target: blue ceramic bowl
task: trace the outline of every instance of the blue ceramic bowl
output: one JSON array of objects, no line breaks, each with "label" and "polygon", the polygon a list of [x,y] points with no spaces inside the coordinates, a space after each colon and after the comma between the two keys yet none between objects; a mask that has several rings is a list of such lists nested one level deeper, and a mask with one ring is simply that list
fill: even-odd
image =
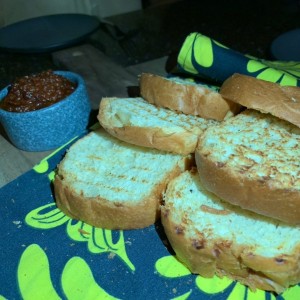
[{"label": "blue ceramic bowl", "polygon": [[[11,142],[19,149],[27,151],[44,151],[54,149],[64,144],[73,138],[83,133],[87,129],[91,108],[84,80],[77,74],[71,72],[61,71],[53,72],[65,77],[78,85],[74,92],[64,99],[48,107],[33,111],[27,112],[9,112],[0,108],[0,120]],[[8,94],[8,86],[0,92],[0,101]]]}]

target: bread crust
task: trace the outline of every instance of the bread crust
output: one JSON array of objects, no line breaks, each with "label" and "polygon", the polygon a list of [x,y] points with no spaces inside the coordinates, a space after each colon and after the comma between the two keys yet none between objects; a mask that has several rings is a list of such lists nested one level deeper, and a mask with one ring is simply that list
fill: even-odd
[{"label": "bread crust", "polygon": [[300,246],[296,247],[292,255],[287,255],[283,257],[266,257],[258,255],[254,255],[249,245],[240,245],[233,241],[208,238],[199,232],[197,236],[190,238],[185,234],[185,227],[188,224],[177,224],[173,222],[171,216],[172,212],[170,208],[162,207],[161,209],[162,215],[161,219],[167,236],[170,243],[175,252],[178,259],[182,262],[190,269],[192,273],[199,274],[204,277],[212,277],[216,274],[221,277],[225,275],[234,280],[237,280],[243,284],[249,286],[252,290],[259,289],[280,293],[290,286],[297,284],[300,280],[300,269],[299,265],[300,253]]},{"label": "bread crust", "polygon": [[185,155],[196,152],[195,151],[198,139],[198,135],[194,134],[190,132],[176,133],[171,134],[167,133],[161,128],[147,128],[131,126],[117,127],[113,127],[111,128],[103,126],[110,134],[124,141],[135,145],[152,148],[169,152]]},{"label": "bread crust", "polygon": [[293,86],[282,86],[278,84],[248,76],[240,74],[235,74],[225,80],[220,89],[220,94],[226,99],[242,105],[248,108],[254,109],[264,113],[269,113],[277,117],[285,120],[299,127],[300,127],[300,88]]},{"label": "bread crust", "polygon": [[106,108],[109,104],[105,97],[101,102],[98,117],[99,122],[104,129],[113,136],[125,142],[139,146],[147,147],[174,153],[185,155],[195,152],[196,145],[197,145],[198,137],[202,132],[201,128],[194,127],[194,130],[186,130],[170,132],[170,128],[150,127],[140,127],[132,125],[124,125],[121,127],[116,127],[114,117],[106,115]]},{"label": "bread crust", "polygon": [[212,161],[199,150],[200,149],[201,140],[195,153],[195,157],[199,175],[204,187],[211,192],[228,202],[241,207],[272,218],[280,220],[289,224],[296,225],[300,225],[300,193],[298,190],[274,188],[268,183],[268,179],[260,180],[250,180],[246,175],[239,173],[238,175],[225,165],[216,163]]},{"label": "bread crust", "polygon": [[179,175],[182,171],[178,165],[167,175],[161,183],[157,184],[148,196],[148,197],[137,203],[128,201],[113,201],[100,197],[95,197],[85,198],[83,194],[79,194],[77,193],[65,183],[63,174],[56,174],[54,182],[54,191],[56,203],[59,209],[71,218],[83,221],[92,226],[109,229],[132,229],[143,228],[154,224],[157,219],[160,218],[160,206],[162,198],[162,194],[165,189],[168,181]]},{"label": "bread crust", "polygon": [[124,204],[120,202],[112,202],[100,197],[85,199],[83,196],[76,193],[66,185],[64,183],[62,179],[57,176],[54,182],[56,201],[58,208],[71,218],[83,221],[92,226],[109,229],[129,229],[146,227],[154,223],[159,214],[159,203],[154,196],[138,204],[132,204],[128,203]]},{"label": "bread crust", "polygon": [[140,89],[141,96],[150,103],[163,107],[187,114],[196,115],[203,118],[221,121],[228,116],[232,116],[238,112],[240,108],[240,105],[225,99],[218,93],[207,88],[203,87],[203,93],[198,92],[196,85],[180,84],[157,75],[146,73],[142,73],[139,79]]}]

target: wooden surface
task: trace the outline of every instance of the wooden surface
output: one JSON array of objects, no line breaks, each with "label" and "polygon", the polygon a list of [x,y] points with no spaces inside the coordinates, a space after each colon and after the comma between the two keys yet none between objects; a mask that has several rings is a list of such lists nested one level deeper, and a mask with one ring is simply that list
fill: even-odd
[{"label": "wooden surface", "polygon": [[53,54],[53,59],[55,63],[69,70],[80,74],[85,80],[93,109],[98,109],[99,102],[102,97],[124,97],[128,96],[127,89],[129,87],[138,85],[138,75],[142,72],[154,72],[157,74],[165,74],[164,67],[167,57],[147,62],[140,65],[136,65],[125,68],[112,61],[101,52],[91,45],[84,45],[77,47],[60,51]]},{"label": "wooden surface", "polygon": [[[127,67],[123,67],[113,62],[101,52],[92,46],[87,44],[59,51],[53,53],[53,61],[63,68],[79,74],[83,77],[86,83],[93,110],[98,109],[101,98],[108,96],[124,97],[128,96],[128,87],[138,86],[138,75],[144,72],[149,72],[161,75],[166,75],[165,68],[167,57],[157,59],[140,64]],[[15,179],[22,174],[30,169],[42,159],[54,151],[38,152],[28,152],[22,151],[14,147],[9,141],[4,132],[1,131],[0,140],[0,187]]]}]

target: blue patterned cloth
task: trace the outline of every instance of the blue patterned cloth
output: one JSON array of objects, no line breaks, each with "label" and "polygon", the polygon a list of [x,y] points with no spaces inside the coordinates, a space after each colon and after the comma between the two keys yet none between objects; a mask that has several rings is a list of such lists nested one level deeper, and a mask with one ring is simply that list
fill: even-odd
[{"label": "blue patterned cloth", "polygon": [[0,257],[1,268],[0,277],[0,299],[28,299],[32,300],[81,299],[93,300],[112,299],[137,299],[181,300],[186,299],[221,300],[230,299],[257,300],[261,299],[294,300],[300,293],[300,285],[293,287],[282,295],[276,297],[270,293],[262,291],[252,292],[246,287],[226,277],[222,278],[215,277],[207,279],[193,274],[175,258],[171,249],[166,246],[166,239],[160,223],[138,230],[108,230],[91,226],[80,221],[70,219],[56,207],[52,186],[55,169],[71,143],[54,152],[43,160],[31,170],[0,189],[0,229],[1,246]]},{"label": "blue patterned cloth", "polygon": [[222,82],[235,73],[238,73],[281,84],[281,85],[300,86],[300,62],[270,61],[256,58],[249,55],[245,55],[227,47],[208,37],[199,33],[191,33],[186,39],[182,46],[177,60],[179,69],[183,72],[195,77],[212,80],[218,84],[222,84]]}]

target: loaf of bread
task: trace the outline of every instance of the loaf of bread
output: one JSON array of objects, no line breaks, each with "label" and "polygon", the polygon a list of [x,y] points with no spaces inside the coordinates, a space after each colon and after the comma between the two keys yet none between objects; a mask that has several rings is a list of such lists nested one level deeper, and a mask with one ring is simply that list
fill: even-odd
[{"label": "loaf of bread", "polygon": [[188,167],[190,156],[171,154],[152,149],[139,147],[125,143],[113,137],[102,129],[90,133],[76,142],[72,145],[59,165],[54,182],[54,189],[57,206],[67,215],[74,219],[81,220],[93,226],[110,229],[128,229],[145,227],[154,223],[160,215],[160,206],[163,192],[169,180],[181,173]]},{"label": "loaf of bread", "polygon": [[204,119],[197,116],[190,115],[186,115],[182,113],[177,113],[171,110],[165,108],[157,107],[141,98],[103,98],[100,103],[98,118],[101,125],[112,135],[126,142],[140,146],[153,148],[185,155],[190,153],[194,153],[199,136],[209,127],[218,123],[217,121]]},{"label": "loaf of bread", "polygon": [[271,115],[252,110],[246,110],[240,114],[215,126],[208,128],[199,141],[195,156],[199,174],[204,187],[226,201],[251,211],[283,221],[289,224],[300,224],[300,129],[294,125]]},{"label": "loaf of bread", "polygon": [[248,286],[253,290],[260,289],[280,293],[287,288],[300,282],[300,228],[296,226],[289,226],[273,219],[256,214],[225,202],[206,190],[202,185],[196,173],[184,172],[170,182],[164,196],[164,204],[161,209],[161,220],[169,241],[175,252],[178,259],[186,265],[191,271],[204,277],[212,277],[216,274],[221,277],[225,275]]},{"label": "loaf of bread", "polygon": [[226,99],[242,105],[248,108],[254,109],[264,113],[269,113],[282,119],[290,122],[300,127],[300,88],[295,86],[283,86],[276,83],[258,79],[250,76],[239,74],[235,74],[229,78],[221,85],[220,94]]},{"label": "loaf of bread", "polygon": [[189,80],[178,77],[172,77],[168,78],[148,73],[142,73],[139,80],[141,96],[150,103],[163,107],[187,114],[199,116],[203,118],[221,121],[236,114],[240,109],[240,105],[225,99],[212,87]]}]

